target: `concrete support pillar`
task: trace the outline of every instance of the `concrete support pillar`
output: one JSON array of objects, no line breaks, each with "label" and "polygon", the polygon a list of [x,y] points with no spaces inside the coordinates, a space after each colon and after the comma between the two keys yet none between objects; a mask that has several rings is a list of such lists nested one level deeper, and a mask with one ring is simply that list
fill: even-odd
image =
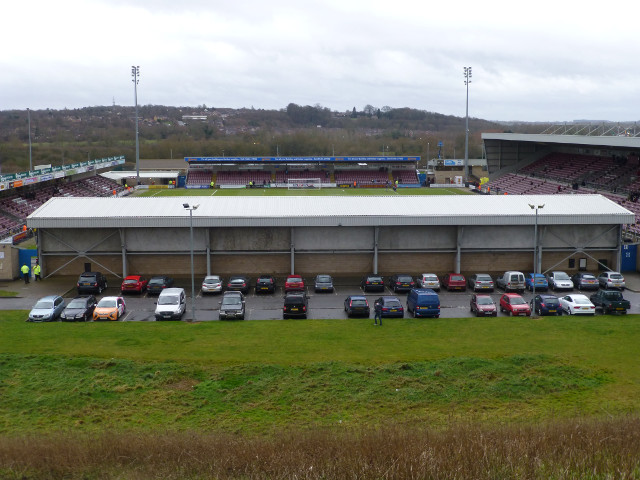
[{"label": "concrete support pillar", "polygon": [[207,276],[211,275],[211,259],[210,238],[210,229],[206,228],[205,231],[206,254],[206,260]]},{"label": "concrete support pillar", "polygon": [[38,262],[41,268],[40,278],[44,278],[46,274],[46,267],[44,263],[44,256],[42,255],[42,251],[41,236],[39,230],[37,230],[36,233],[36,244],[38,255]]},{"label": "concrete support pillar", "polygon": [[127,276],[127,267],[126,244],[126,238],[125,231],[123,228],[119,228],[120,239],[121,243],[122,267],[122,274],[123,278]]},{"label": "concrete support pillar", "polygon": [[456,273],[460,273],[461,269],[461,247],[463,232],[463,227],[458,225],[457,229],[456,252],[454,271]]},{"label": "concrete support pillar", "polygon": [[622,225],[617,225],[617,243],[616,258],[616,262],[615,271],[620,272],[622,267],[622,251],[621,253],[623,242]]},{"label": "concrete support pillar", "polygon": [[290,269],[290,273],[291,275],[295,274],[295,235],[294,237],[295,232],[295,228],[291,226],[290,233],[290,264],[291,262]]},{"label": "concrete support pillar", "polygon": [[378,248],[379,230],[379,226],[375,226],[374,229],[374,247],[373,268],[373,272],[374,274],[378,274]]}]

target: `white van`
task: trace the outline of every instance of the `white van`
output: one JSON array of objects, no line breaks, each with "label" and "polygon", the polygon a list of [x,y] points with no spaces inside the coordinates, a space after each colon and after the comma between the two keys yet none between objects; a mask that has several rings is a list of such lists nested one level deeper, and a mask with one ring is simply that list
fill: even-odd
[{"label": "white van", "polygon": [[182,317],[186,309],[186,299],[185,290],[182,288],[166,288],[159,295],[155,312],[155,317],[157,321],[164,320],[180,320]]}]

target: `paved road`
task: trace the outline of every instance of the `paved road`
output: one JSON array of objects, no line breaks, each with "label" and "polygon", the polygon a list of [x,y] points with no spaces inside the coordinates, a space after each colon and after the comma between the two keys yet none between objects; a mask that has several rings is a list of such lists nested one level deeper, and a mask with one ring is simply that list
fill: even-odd
[{"label": "paved road", "polygon": [[[15,298],[0,298],[0,309],[15,309],[30,310],[37,299],[48,294],[60,294],[68,301],[76,295],[73,282],[57,280],[25,285],[20,282],[12,282],[12,287],[19,290],[19,296]],[[309,298],[309,319],[323,319],[330,318],[347,319],[343,305],[345,297],[352,295],[363,295],[360,286],[338,285],[332,293],[315,293],[312,288],[306,287]],[[255,294],[252,290],[246,297],[246,320],[275,320],[282,319],[283,292],[280,286],[275,294]],[[154,313],[157,297],[145,294],[139,295],[126,295],[127,313],[123,321],[155,321]],[[469,306],[470,292],[452,292],[440,291],[441,307],[441,318],[452,318],[471,317]],[[218,309],[221,298],[219,294],[202,294],[198,289],[195,300],[196,321],[218,320]],[[632,307],[629,313],[640,313],[640,293],[626,289],[623,296],[631,302]],[[176,285],[185,288],[187,295],[187,311],[183,319],[192,320],[192,311],[190,289],[190,282],[180,282]],[[118,287],[109,287],[101,296],[120,295]],[[382,293],[366,293],[370,306]],[[491,294],[497,304],[502,292],[498,290]],[[406,294],[397,295],[406,308]],[[528,302],[531,298],[531,293],[526,291],[523,296]],[[384,295],[394,295],[389,289],[385,288]],[[0,288],[7,288],[7,284],[3,284]],[[410,315],[405,312],[405,318]],[[592,292],[584,292],[588,295]]]}]

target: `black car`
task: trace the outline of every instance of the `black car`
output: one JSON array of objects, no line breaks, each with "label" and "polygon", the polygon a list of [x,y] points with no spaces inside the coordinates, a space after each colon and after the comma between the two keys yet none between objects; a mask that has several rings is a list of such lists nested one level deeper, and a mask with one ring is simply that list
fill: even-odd
[{"label": "black car", "polygon": [[558,298],[552,295],[540,294],[541,295],[536,295],[534,299],[530,301],[531,310],[540,316],[545,315],[562,315],[562,310]]},{"label": "black car", "polygon": [[382,276],[376,275],[368,275],[362,278],[361,285],[362,290],[366,292],[369,291],[384,291],[384,280]]},{"label": "black car", "polygon": [[232,291],[228,291],[223,294],[222,300],[220,301],[219,314],[219,320],[228,319],[237,319],[244,320],[245,316],[245,302],[244,295],[240,292]]},{"label": "black car", "polygon": [[407,274],[394,274],[389,280],[389,287],[392,291],[396,292],[407,292],[416,286],[413,277]]},{"label": "black car", "polygon": [[283,318],[294,317],[298,317],[307,318],[308,310],[308,302],[306,294],[303,292],[292,292],[286,294],[284,297],[283,314]]},{"label": "black car", "polygon": [[404,317],[404,307],[397,297],[393,296],[384,296],[375,300],[374,308],[380,307],[382,317]]},{"label": "black car", "polygon": [[359,315],[369,317],[370,315],[370,307],[366,297],[362,295],[354,295],[346,298],[344,302],[344,309],[348,317]]},{"label": "black car", "polygon": [[580,290],[598,290],[600,287],[599,281],[595,275],[587,272],[578,272],[572,276],[572,280],[574,284],[574,287]]},{"label": "black car", "polygon": [[276,280],[273,276],[267,275],[261,275],[257,278],[255,290],[256,294],[261,293],[274,293],[276,288]]},{"label": "black car", "polygon": [[249,291],[249,282],[246,276],[231,276],[226,286],[226,291],[239,291],[246,295]]},{"label": "black car", "polygon": [[107,288],[107,280],[105,276],[100,272],[86,272],[81,274],[77,282],[77,291],[80,296],[83,293],[90,293],[99,294]]},{"label": "black car", "polygon": [[152,276],[148,282],[147,287],[147,294],[158,295],[166,288],[170,288],[174,286],[174,281],[171,277],[165,276]]},{"label": "black car", "polygon": [[85,296],[79,296],[72,299],[61,314],[60,319],[63,321],[88,321],[92,319],[93,312],[97,303],[96,297],[92,295]]}]

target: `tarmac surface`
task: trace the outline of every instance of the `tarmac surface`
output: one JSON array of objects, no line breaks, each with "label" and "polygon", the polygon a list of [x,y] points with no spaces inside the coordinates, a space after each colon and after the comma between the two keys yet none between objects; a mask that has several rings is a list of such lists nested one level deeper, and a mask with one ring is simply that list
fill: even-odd
[{"label": "tarmac surface", "polygon": [[[0,319],[4,310],[30,310],[39,298],[49,295],[61,295],[67,303],[77,295],[75,286],[77,277],[50,277],[37,282],[32,279],[28,285],[22,280],[0,281],[0,290],[18,293],[15,297],[0,297]],[[344,308],[344,299],[350,295],[363,295],[357,279],[335,279],[335,291],[330,293],[314,293],[313,288],[313,278],[305,278],[309,300],[308,319],[347,318]],[[191,286],[190,278],[176,278],[176,287],[184,288],[187,295],[187,309],[182,321],[193,321],[192,311],[195,311],[195,321],[218,320],[219,294],[203,294],[200,290],[201,278],[195,278],[194,307],[192,309]],[[273,320],[282,319],[283,291],[280,285],[275,294],[264,294],[256,295],[253,289],[246,296],[246,320]],[[124,295],[128,311],[122,321],[155,321],[154,313],[156,305],[157,297],[144,293]],[[448,292],[443,290],[439,292],[441,303],[441,318],[451,318],[472,317],[469,308],[469,302],[472,292]],[[640,272],[624,272],[627,288],[623,293],[624,297],[631,302],[631,308],[628,313],[640,314]],[[406,307],[406,293],[395,294],[385,287],[385,293],[366,293],[371,308],[375,299],[382,295],[396,295]],[[109,288],[96,297],[111,296],[120,296],[119,282],[116,286],[111,278]],[[491,295],[497,303],[502,291],[496,289]],[[526,292],[522,295],[528,302],[531,298],[532,293]],[[564,293],[548,291],[549,293],[561,297]],[[583,293],[588,296],[593,292],[579,292],[575,289],[572,293]],[[405,317],[411,316],[405,310]]]}]

